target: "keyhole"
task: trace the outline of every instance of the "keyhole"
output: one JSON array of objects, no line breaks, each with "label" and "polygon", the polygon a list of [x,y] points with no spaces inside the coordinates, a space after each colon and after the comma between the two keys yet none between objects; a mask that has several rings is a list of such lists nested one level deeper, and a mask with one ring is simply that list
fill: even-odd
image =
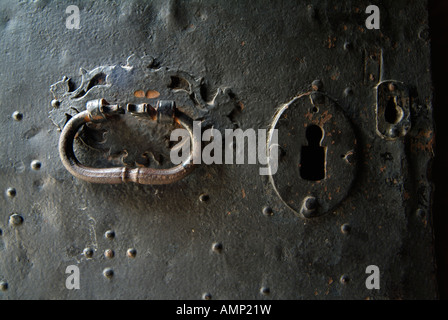
[{"label": "keyhole", "polygon": [[384,115],[386,122],[390,123],[391,124],[396,124],[401,121],[402,117],[403,117],[403,113],[402,109],[398,106],[396,104],[394,97],[391,97],[388,102],[385,109]]},{"label": "keyhole", "polygon": [[308,142],[308,146],[302,146],[301,153],[301,159],[300,174],[303,179],[311,181],[319,181],[325,178],[325,148],[320,145],[323,138],[323,131],[318,125],[312,125],[307,128],[306,133],[306,137]]}]

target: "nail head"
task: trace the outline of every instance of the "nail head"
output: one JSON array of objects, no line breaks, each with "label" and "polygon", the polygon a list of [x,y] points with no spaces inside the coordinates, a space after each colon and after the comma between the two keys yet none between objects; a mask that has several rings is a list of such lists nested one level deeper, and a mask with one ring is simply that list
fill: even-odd
[{"label": "nail head", "polygon": [[51,106],[54,108],[59,108],[60,104],[60,101],[56,99],[55,99],[51,101]]},{"label": "nail head", "polygon": [[340,282],[343,284],[347,284],[349,281],[349,277],[346,275],[342,275],[340,279]]},{"label": "nail head", "polygon": [[130,258],[135,258],[137,253],[136,249],[132,248],[131,248],[127,250],[127,256]]},{"label": "nail head", "polygon": [[211,300],[212,299],[212,295],[209,293],[204,293],[203,296],[203,300]]},{"label": "nail head", "polygon": [[103,270],[103,273],[104,277],[109,278],[109,279],[113,277],[114,273],[114,272],[111,268],[107,268]]},{"label": "nail head", "polygon": [[263,287],[260,289],[260,293],[264,295],[269,295],[270,293],[270,289],[267,287]]},{"label": "nail head", "polygon": [[115,232],[113,230],[109,230],[105,232],[105,237],[109,239],[113,239],[115,236]]},{"label": "nail head", "polygon": [[107,249],[106,251],[105,249],[104,256],[109,259],[110,259],[114,257],[114,255],[115,255],[113,250],[111,249]]},{"label": "nail head", "polygon": [[7,196],[11,198],[15,197],[16,195],[16,189],[12,188],[8,188],[6,192]]},{"label": "nail head", "polygon": [[34,170],[40,170],[42,165],[40,161],[36,160],[33,160],[31,163],[31,168]]},{"label": "nail head", "polygon": [[273,215],[273,211],[271,207],[267,206],[265,207],[264,207],[262,211],[265,216],[271,216]]},{"label": "nail head", "polygon": [[14,225],[15,226],[21,225],[23,222],[23,217],[18,214],[17,215],[16,213],[11,215],[9,220],[10,224]]},{"label": "nail head", "polygon": [[12,118],[16,121],[21,121],[23,118],[23,114],[18,111],[16,111],[12,114]]},{"label": "nail head", "polygon": [[94,253],[94,250],[91,248],[85,248],[83,251],[84,256],[86,256],[88,258],[92,258]]},{"label": "nail head", "polygon": [[0,290],[3,291],[7,291],[8,289],[8,283],[7,283],[3,281],[1,281],[0,284]]}]

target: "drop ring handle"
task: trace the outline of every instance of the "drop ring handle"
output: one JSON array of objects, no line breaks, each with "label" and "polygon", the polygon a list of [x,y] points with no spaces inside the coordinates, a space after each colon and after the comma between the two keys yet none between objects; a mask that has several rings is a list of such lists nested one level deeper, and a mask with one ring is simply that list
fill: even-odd
[{"label": "drop ring handle", "polygon": [[145,185],[160,185],[173,183],[182,179],[191,173],[195,167],[193,161],[196,153],[200,152],[200,145],[194,138],[192,126],[192,119],[183,113],[177,110],[174,101],[166,101],[162,100],[158,102],[155,108],[146,103],[142,104],[127,104],[127,111],[134,115],[143,116],[148,116],[150,119],[159,123],[172,123],[176,122],[182,125],[188,132],[190,136],[191,147],[189,156],[181,163],[173,167],[166,169],[159,169],[143,167],[136,168],[122,167],[100,168],[94,168],[85,166],[79,162],[75,155],[73,147],[75,137],[79,129],[87,123],[99,123],[107,121],[113,116],[127,113],[120,105],[111,105],[104,99],[97,99],[99,100],[88,101],[86,105],[86,110],[75,115],[67,122],[62,131],[59,141],[59,155],[64,166],[74,177],[91,183],[108,184],[118,184],[132,182]]}]

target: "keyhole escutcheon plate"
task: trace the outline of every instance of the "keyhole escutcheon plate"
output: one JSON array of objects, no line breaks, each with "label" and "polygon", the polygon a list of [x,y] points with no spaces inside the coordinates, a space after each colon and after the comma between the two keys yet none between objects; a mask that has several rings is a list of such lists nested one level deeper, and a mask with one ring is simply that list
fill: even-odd
[{"label": "keyhole escutcheon plate", "polygon": [[382,138],[386,140],[395,140],[405,136],[411,127],[411,121],[410,112],[411,100],[408,88],[404,83],[392,80],[382,81],[376,88],[377,93],[376,114],[376,133]]},{"label": "keyhole escutcheon plate", "polygon": [[352,124],[338,104],[326,94],[321,92],[310,92],[298,96],[281,106],[274,119],[271,128],[277,129],[279,151],[278,168],[275,174],[270,174],[270,181],[280,199],[300,217],[311,218],[320,216],[331,211],[346,198],[355,179],[357,163],[356,158],[357,141]]}]

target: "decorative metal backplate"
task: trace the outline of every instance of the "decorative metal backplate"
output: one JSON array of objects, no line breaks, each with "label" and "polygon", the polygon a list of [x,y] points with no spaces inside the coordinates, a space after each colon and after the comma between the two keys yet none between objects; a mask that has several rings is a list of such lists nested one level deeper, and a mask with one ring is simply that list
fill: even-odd
[{"label": "decorative metal backplate", "polygon": [[[203,78],[196,78],[183,71],[177,71],[167,67],[155,66],[154,58],[148,56],[141,58],[132,56],[127,59],[126,64],[121,65],[97,67],[90,71],[80,68],[81,84],[75,89],[72,79],[64,76],[62,80],[57,82],[50,87],[54,99],[51,103],[53,107],[48,116],[60,131],[69,118],[86,109],[85,105],[89,100],[101,98],[124,105],[129,104],[147,103],[154,106],[159,99],[174,101],[179,108],[194,120],[201,122],[206,126],[212,123],[218,128],[223,127],[223,120],[211,119],[210,111],[219,106],[221,110],[233,110],[238,102],[229,90],[218,88],[209,96],[202,94],[205,86]],[[84,146],[98,152],[90,156],[85,151],[83,156],[85,161],[95,162],[95,166],[108,166],[113,165],[166,167],[170,165],[169,156],[170,148],[174,142],[170,142],[170,133],[173,129],[172,125],[163,125],[155,123],[148,118],[128,115],[106,123],[87,125],[79,134]]]},{"label": "decorative metal backplate", "polygon": [[[271,181],[280,198],[297,214],[309,218],[319,216],[328,212],[334,208],[348,195],[356,175],[356,151],[357,143],[354,131],[350,122],[336,102],[323,93],[319,92],[311,92],[297,97],[281,107],[274,120],[273,128],[278,130],[278,139],[280,147],[280,159],[278,166],[277,173],[271,176]],[[314,134],[313,129],[318,131]]]}]

